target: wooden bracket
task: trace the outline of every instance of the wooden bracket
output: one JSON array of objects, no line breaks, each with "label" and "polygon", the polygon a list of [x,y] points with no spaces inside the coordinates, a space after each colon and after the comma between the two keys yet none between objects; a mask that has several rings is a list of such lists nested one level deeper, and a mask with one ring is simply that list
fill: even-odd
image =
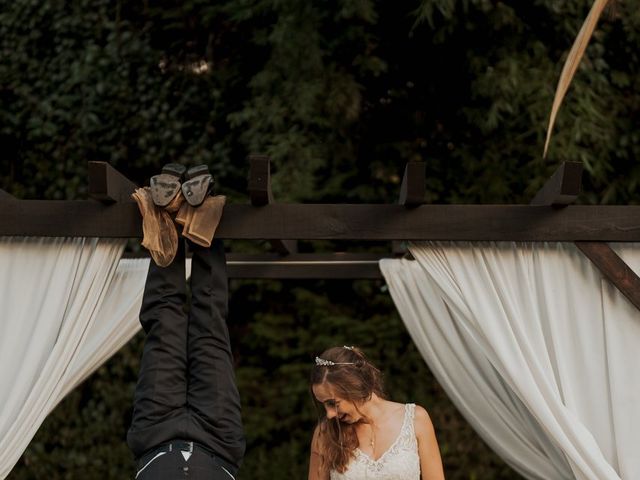
[{"label": "wooden bracket", "polygon": [[[633,271],[611,248],[606,242],[574,241],[575,245],[600,271],[605,278],[609,281],[640,310],[640,279]],[[558,208],[565,207],[574,202],[580,192],[583,167],[580,162],[564,162],[560,166],[538,192],[530,204],[541,206],[552,206]]]},{"label": "wooden bracket", "polygon": [[[408,210],[419,206],[423,204],[426,190],[425,178],[426,166],[425,162],[408,162],[406,163],[398,201],[398,205],[404,205]],[[409,259],[413,259],[412,255],[408,251],[405,242],[397,241],[392,241],[392,254],[397,257],[404,257]]]},{"label": "wooden bracket", "polygon": [[583,242],[579,241],[574,243],[593,263],[609,281],[640,310],[640,278],[611,248],[607,243],[599,242]]},{"label": "wooden bracket", "polygon": [[271,189],[270,166],[270,160],[268,156],[264,155],[251,155],[248,157],[250,164],[249,184],[248,187],[252,206],[263,206],[274,202]]},{"label": "wooden bracket", "polygon": [[[275,203],[271,188],[270,165],[270,158],[265,155],[249,155],[250,168],[249,183],[248,188],[252,206],[260,207]],[[297,252],[297,240],[271,239],[270,242],[272,249],[280,255],[289,255]]]},{"label": "wooden bracket", "polygon": [[7,202],[8,201],[13,201],[17,200],[16,197],[15,197],[4,190],[2,189],[0,189],[0,200]]},{"label": "wooden bracket", "polygon": [[277,239],[275,240],[271,240],[269,241],[273,250],[274,251],[281,255],[288,255],[293,254],[297,252],[297,240],[289,240]]},{"label": "wooden bracket", "polygon": [[394,258],[402,258],[408,260],[416,260],[408,249],[406,242],[402,241],[392,241],[391,254]]},{"label": "wooden bracket", "polygon": [[130,196],[138,186],[106,162],[102,162],[90,161],[88,165],[88,188],[90,197],[105,204],[121,202],[133,201]]},{"label": "wooden bracket", "polygon": [[414,208],[423,204],[426,190],[425,179],[426,166],[424,162],[407,162],[403,176],[398,203],[408,208]]},{"label": "wooden bracket", "polygon": [[545,206],[564,207],[574,202],[581,190],[581,181],[583,166],[581,162],[563,162],[560,166],[537,193],[531,201],[529,205]]}]

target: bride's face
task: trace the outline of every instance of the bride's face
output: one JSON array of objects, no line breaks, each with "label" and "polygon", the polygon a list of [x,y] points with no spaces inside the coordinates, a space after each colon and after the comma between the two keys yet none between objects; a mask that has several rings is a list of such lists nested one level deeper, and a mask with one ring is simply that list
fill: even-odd
[{"label": "bride's face", "polygon": [[316,384],[312,386],[312,390],[318,402],[323,404],[328,419],[336,418],[342,422],[352,424],[362,420],[362,415],[359,411],[354,402],[343,398],[336,394],[332,385],[326,382],[321,384]]}]

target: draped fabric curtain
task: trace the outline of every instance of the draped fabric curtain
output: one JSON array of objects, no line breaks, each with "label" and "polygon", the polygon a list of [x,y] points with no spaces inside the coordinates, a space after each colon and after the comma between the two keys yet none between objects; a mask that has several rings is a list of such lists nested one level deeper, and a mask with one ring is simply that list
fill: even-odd
[{"label": "draped fabric curtain", "polygon": [[[640,479],[640,435],[640,371],[635,367],[640,340],[640,313],[571,243],[463,243],[437,242],[411,245],[410,250],[416,260],[382,260],[380,266],[398,310],[420,352],[451,399],[484,440],[518,472],[529,479]],[[640,245],[621,244],[612,246],[636,273],[640,273]]]},{"label": "draped fabric curtain", "polygon": [[120,259],[115,274],[108,287],[105,298],[93,324],[74,361],[70,365],[70,374],[65,384],[65,390],[59,399],[61,399],[90,375],[126,344],[141,328],[138,319],[144,286],[150,259]]},{"label": "draped fabric curtain", "polygon": [[0,479],[7,476],[47,415],[64,396],[130,339],[139,328],[137,318],[149,260],[134,260],[119,262],[125,241],[89,238],[2,238],[0,242],[0,388]]}]

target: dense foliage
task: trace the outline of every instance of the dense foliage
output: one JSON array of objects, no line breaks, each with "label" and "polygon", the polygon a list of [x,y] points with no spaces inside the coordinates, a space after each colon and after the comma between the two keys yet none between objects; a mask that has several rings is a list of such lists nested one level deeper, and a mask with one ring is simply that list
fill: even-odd
[{"label": "dense foliage", "polygon": [[[0,0],[0,187],[20,198],[83,198],[86,194],[86,160],[106,160],[140,185],[165,162],[207,163],[232,201],[246,201],[247,153],[268,153],[273,158],[275,197],[284,202],[394,202],[405,161],[422,159],[427,165],[428,202],[475,203],[527,202],[561,160],[580,160],[586,168],[582,203],[636,203],[638,199],[640,133],[637,128],[640,112],[640,10],[635,2],[616,2],[603,18],[558,118],[548,160],[541,159],[546,123],[560,66],[589,7],[588,0],[555,1],[427,0],[409,2],[253,0],[127,2],[103,0]],[[277,282],[233,281],[230,323],[250,449],[240,479],[305,478],[309,437],[315,416],[305,380],[312,356],[331,344],[361,345],[385,371],[390,394],[397,400],[414,400],[429,408],[436,426],[449,479],[504,479],[517,478],[474,434],[443,395],[409,339],[381,282]],[[133,466],[124,441],[142,339],[137,338],[68,397],[46,421],[9,479],[130,478]],[[303,243],[302,249],[323,250],[346,245]],[[231,249],[260,250],[262,245],[233,243]],[[360,245],[350,249],[384,249],[387,245]]]}]

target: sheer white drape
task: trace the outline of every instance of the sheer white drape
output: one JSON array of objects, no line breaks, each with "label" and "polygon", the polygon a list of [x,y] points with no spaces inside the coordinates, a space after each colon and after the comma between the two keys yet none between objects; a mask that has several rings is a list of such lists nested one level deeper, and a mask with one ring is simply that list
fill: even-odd
[{"label": "sheer white drape", "polygon": [[119,261],[125,243],[120,240],[69,238],[1,238],[0,243],[0,389],[0,479],[7,476],[47,415],[67,393],[114,353],[135,334],[139,327],[137,318],[149,260]]},{"label": "sheer white drape", "polygon": [[60,399],[72,390],[104,363],[133,337],[141,328],[138,319],[144,286],[150,259],[120,259],[115,274],[109,285],[104,301],[92,326],[76,357],[70,366],[70,374],[66,382],[65,389]]},{"label": "sheer white drape", "polygon": [[[411,252],[417,260],[383,260],[380,265],[395,303],[416,345],[450,398],[487,443],[523,476],[533,479],[638,479],[640,474],[640,372],[636,367],[640,339],[640,316],[638,310],[600,275],[598,270],[572,244],[556,243],[457,243],[413,244]],[[636,273],[640,273],[640,245],[621,244],[612,246]]]}]

